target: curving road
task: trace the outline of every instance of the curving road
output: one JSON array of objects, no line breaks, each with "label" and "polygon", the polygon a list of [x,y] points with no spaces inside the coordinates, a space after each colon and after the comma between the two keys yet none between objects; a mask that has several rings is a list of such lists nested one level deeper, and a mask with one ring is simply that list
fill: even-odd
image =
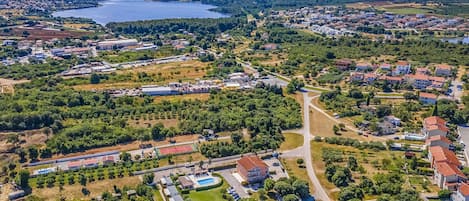
[{"label": "curving road", "polygon": [[319,181],[315,173],[312,160],[311,148],[311,144],[312,136],[310,133],[310,118],[309,109],[311,100],[316,97],[309,97],[307,92],[304,92],[303,95],[304,106],[303,113],[303,117],[304,125],[302,129],[295,131],[298,133],[303,135],[304,139],[304,143],[301,147],[285,152],[281,157],[303,157],[306,165],[307,173],[309,178],[313,184],[315,190],[314,195],[317,200],[328,201],[332,200],[328,195],[323,187]]}]

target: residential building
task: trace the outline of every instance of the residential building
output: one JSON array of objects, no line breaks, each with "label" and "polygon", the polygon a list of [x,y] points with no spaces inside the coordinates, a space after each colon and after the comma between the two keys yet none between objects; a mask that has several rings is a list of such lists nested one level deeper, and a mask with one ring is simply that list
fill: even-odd
[{"label": "residential building", "polygon": [[428,138],[436,135],[440,135],[446,137],[447,134],[449,130],[447,126],[446,125],[446,121],[440,117],[436,116],[432,116],[424,119],[423,124],[422,133]]},{"label": "residential building", "polygon": [[456,156],[455,153],[448,149],[439,146],[435,146],[433,147],[429,147],[428,156],[429,159],[431,164],[431,167],[434,167],[436,163],[443,162],[445,162],[456,166],[457,167],[461,167],[461,164],[459,160]]},{"label": "residential building", "polygon": [[266,163],[263,161],[257,156],[245,156],[241,158],[241,159],[237,161],[237,169],[238,173],[243,179],[249,183],[252,183],[261,182],[266,178],[268,177],[269,173],[268,167]]},{"label": "residential building", "polygon": [[77,170],[81,168],[82,164],[82,162],[80,161],[72,161],[67,164],[68,168],[68,170]]},{"label": "residential building", "polygon": [[401,77],[387,76],[383,76],[378,79],[386,81],[389,84],[401,84],[403,82],[403,78]]},{"label": "residential building", "polygon": [[335,62],[335,64],[337,68],[338,69],[342,71],[345,71],[350,69],[353,64],[353,61],[349,59],[340,59]]},{"label": "residential building", "polygon": [[350,75],[350,81],[353,82],[362,82],[364,78],[364,73],[358,72],[351,72]]},{"label": "residential building", "polygon": [[84,167],[88,168],[97,167],[99,164],[97,159],[95,158],[92,158],[84,160],[83,165],[84,163]]},{"label": "residential building", "polygon": [[448,149],[450,148],[450,146],[452,143],[449,139],[443,136],[439,135],[434,135],[436,136],[429,137],[426,141],[426,146],[428,147],[439,146]]},{"label": "residential building", "polygon": [[357,63],[356,66],[356,70],[359,71],[366,71],[370,70],[372,65],[369,63]]},{"label": "residential building", "polygon": [[401,119],[398,118],[394,116],[391,115],[389,116],[384,117],[384,120],[396,126],[400,126],[401,122]]},{"label": "residential building", "polygon": [[392,124],[392,123],[385,121],[378,124],[379,131],[378,132],[379,135],[387,135],[394,134],[396,132],[395,125]]},{"label": "residential building", "polygon": [[364,74],[364,82],[369,83],[367,84],[372,84],[378,77],[375,73],[368,73]]},{"label": "residential building", "polygon": [[458,183],[463,182],[465,182],[467,179],[465,175],[462,172],[456,165],[446,162],[437,162],[434,166],[434,173],[433,178],[436,185],[441,188],[444,189],[452,190],[453,191],[457,189]]},{"label": "residential building", "polygon": [[182,189],[193,189],[194,187],[194,183],[186,176],[182,176],[178,178],[178,180]]},{"label": "residential building", "polygon": [[409,62],[405,61],[398,61],[396,64],[396,68],[394,70],[392,74],[395,76],[409,74],[411,71],[411,66]]},{"label": "residential building", "polygon": [[392,69],[392,68],[391,64],[386,63],[382,63],[384,64],[381,64],[380,69],[384,71],[391,71]]},{"label": "residential building", "polygon": [[440,65],[436,65],[435,70],[435,75],[438,76],[443,76],[448,77],[446,76],[451,76],[451,66],[450,66],[446,64],[438,64]]},{"label": "residential building", "polygon": [[417,89],[424,89],[432,84],[432,82],[429,78],[429,76],[422,74],[418,74],[414,75],[410,75],[406,76],[406,81],[411,84],[412,84],[413,87]]},{"label": "residential building", "polygon": [[427,105],[432,105],[436,104],[437,100],[437,95],[431,93],[421,92],[419,94],[419,101],[424,104]]},{"label": "residential building", "polygon": [[430,73],[431,72],[427,69],[429,68],[417,68],[415,74],[429,75]]},{"label": "residential building", "polygon": [[99,42],[98,43],[97,48],[101,50],[106,50],[119,49],[131,46],[135,46],[138,45],[138,41],[135,39],[125,39],[123,40],[110,40]]},{"label": "residential building", "polygon": [[452,200],[455,201],[469,201],[469,184],[464,182],[461,182],[458,187],[456,192],[452,194]]}]

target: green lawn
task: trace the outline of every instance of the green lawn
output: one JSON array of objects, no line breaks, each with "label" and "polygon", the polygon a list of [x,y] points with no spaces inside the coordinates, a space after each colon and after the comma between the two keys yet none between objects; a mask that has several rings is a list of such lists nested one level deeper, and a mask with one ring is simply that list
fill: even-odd
[{"label": "green lawn", "polygon": [[406,15],[421,14],[435,13],[435,10],[427,8],[417,8],[408,7],[404,8],[389,8],[385,9],[386,11],[395,13],[396,14]]},{"label": "green lawn", "polygon": [[281,145],[279,149],[280,151],[284,151],[293,149],[299,147],[303,145],[304,140],[303,136],[298,134],[292,133],[286,133],[284,134],[285,140]]},{"label": "green lawn", "polygon": [[189,195],[189,197],[191,200],[192,201],[212,201],[225,200],[222,196],[222,190],[224,193],[229,186],[227,182],[223,180],[223,185],[219,187],[207,190],[201,191],[191,191]]}]

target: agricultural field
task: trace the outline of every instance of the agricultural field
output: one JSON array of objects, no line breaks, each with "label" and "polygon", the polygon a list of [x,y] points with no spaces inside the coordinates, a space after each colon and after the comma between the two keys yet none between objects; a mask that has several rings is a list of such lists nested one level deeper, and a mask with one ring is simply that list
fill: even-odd
[{"label": "agricultural field", "polygon": [[[107,75],[107,79],[101,79],[101,82],[97,84],[85,84],[81,82],[70,86],[75,90],[84,90],[88,91],[93,90],[119,89],[124,88],[135,88],[140,87],[143,85],[167,84],[171,82],[192,82],[198,79],[203,79],[211,68],[208,63],[201,62],[196,60],[188,61],[154,65],[123,70],[119,70],[114,74]],[[186,98],[181,96],[178,98]],[[159,96],[155,99],[161,98]]]},{"label": "agricultural field", "polygon": [[[325,142],[311,141],[311,150],[314,169],[321,183],[327,190],[329,195],[334,199],[338,198],[339,189],[332,183],[327,180],[325,172],[326,170],[326,164],[323,160],[325,151],[332,152],[342,153],[342,158],[346,160],[350,157],[354,157],[357,161],[358,167],[356,171],[352,171],[352,178],[356,184],[360,183],[363,176],[370,178],[374,178],[376,174],[386,174],[394,171],[400,171],[402,166],[406,163],[409,163],[409,160],[404,158],[404,152],[398,151],[381,150],[381,151],[365,149],[359,149],[349,146],[337,145],[329,144]],[[429,178],[427,177],[415,174],[404,174],[404,186],[407,188],[411,188],[415,189],[419,192],[437,192],[439,188],[431,184]],[[348,166],[346,162],[341,162],[334,164],[344,167]],[[377,197],[368,194],[365,199],[376,199]],[[420,161],[421,156],[418,152],[416,156],[418,161]]]}]

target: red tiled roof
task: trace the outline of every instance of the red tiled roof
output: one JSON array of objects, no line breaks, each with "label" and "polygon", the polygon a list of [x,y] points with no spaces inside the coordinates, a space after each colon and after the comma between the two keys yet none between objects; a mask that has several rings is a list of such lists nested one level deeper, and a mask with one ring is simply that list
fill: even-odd
[{"label": "red tiled roof", "polygon": [[430,93],[421,92],[419,95],[419,97],[421,97],[431,99],[437,99],[437,95]]},{"label": "red tiled roof", "polygon": [[393,81],[401,81],[404,79],[402,77],[398,77],[388,76],[383,76],[379,79]]},{"label": "red tiled roof", "polygon": [[466,177],[461,171],[458,167],[453,164],[452,164],[445,162],[437,162],[435,165],[436,170],[441,174],[446,177],[446,176],[457,175],[463,178],[467,178]]},{"label": "red tiled roof", "polygon": [[429,80],[429,76],[422,74],[416,74],[414,75],[408,75],[408,78],[416,80]]},{"label": "red tiled roof", "polygon": [[68,167],[77,167],[82,165],[81,161],[72,161],[68,163]]},{"label": "red tiled roof", "polygon": [[258,157],[256,156],[245,156],[238,160],[238,164],[242,166],[247,170],[250,170],[257,167],[268,167],[267,164]]},{"label": "red tiled roof", "polygon": [[395,64],[401,66],[406,66],[410,64],[406,61],[399,61]]},{"label": "red tiled roof", "polygon": [[447,162],[454,165],[460,166],[461,164],[454,153],[448,149],[439,146],[429,147],[429,152],[431,153],[433,161],[432,160],[432,164],[434,161],[435,163],[440,162]]},{"label": "red tiled roof", "polygon": [[114,161],[114,156],[105,156],[101,159],[103,159],[103,161]]},{"label": "red tiled roof", "polygon": [[443,136],[439,135],[434,135],[436,136],[431,136],[430,138],[426,140],[426,144],[429,144],[430,142],[437,141],[442,141],[448,144],[452,144],[452,142],[447,138]]},{"label": "red tiled roof", "polygon": [[430,76],[429,79],[433,81],[440,82],[444,82],[447,80],[443,77],[434,76]]},{"label": "red tiled roof", "polygon": [[437,70],[438,69],[442,69],[451,70],[451,66],[450,66],[446,64],[440,64],[436,65]]},{"label": "red tiled roof", "polygon": [[465,183],[461,183],[459,187],[459,191],[461,194],[465,196],[469,196],[469,184]]},{"label": "red tiled roof", "polygon": [[440,129],[446,132],[450,130],[446,127],[446,121],[440,117],[436,116],[432,116],[432,117],[425,118],[423,122],[423,125],[426,130],[429,130]]},{"label": "red tiled roof", "polygon": [[86,165],[97,164],[98,162],[98,160],[94,158],[90,158],[92,159],[88,159],[84,161],[85,166]]}]

